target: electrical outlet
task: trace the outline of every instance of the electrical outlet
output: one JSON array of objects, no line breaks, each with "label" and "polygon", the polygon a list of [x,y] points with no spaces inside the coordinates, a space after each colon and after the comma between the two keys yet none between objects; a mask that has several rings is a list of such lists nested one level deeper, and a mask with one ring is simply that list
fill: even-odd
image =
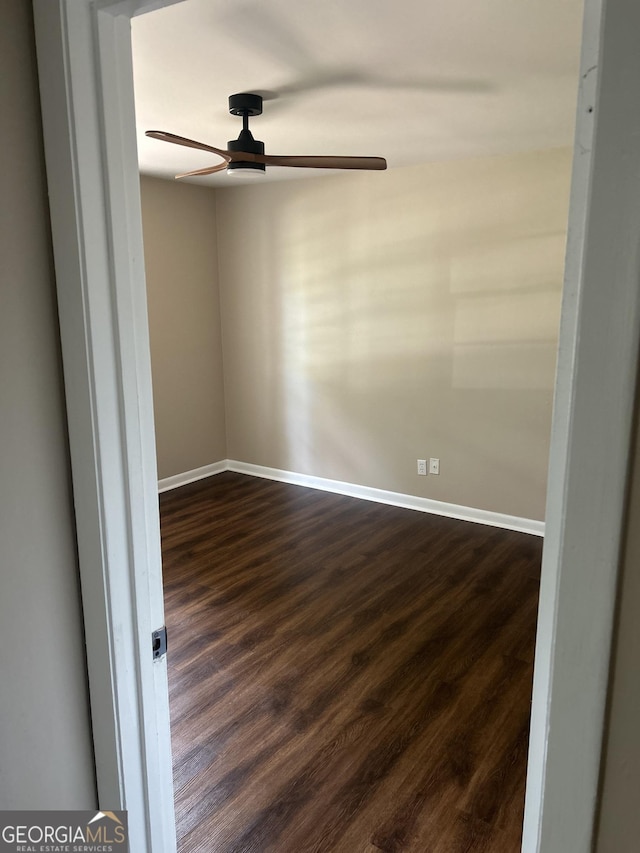
[{"label": "electrical outlet", "polygon": [[440,471],[439,470],[440,460],[437,458],[429,458],[429,474],[435,475],[439,475]]},{"label": "electrical outlet", "polygon": [[427,476],[427,461],[423,459],[417,459],[417,474]]}]

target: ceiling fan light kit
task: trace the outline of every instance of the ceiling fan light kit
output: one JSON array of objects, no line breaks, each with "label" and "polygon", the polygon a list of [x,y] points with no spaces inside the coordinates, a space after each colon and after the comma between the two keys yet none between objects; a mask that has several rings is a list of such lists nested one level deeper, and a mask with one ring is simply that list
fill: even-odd
[{"label": "ceiling fan light kit", "polygon": [[233,163],[229,163],[226,169],[227,175],[237,178],[253,180],[252,179],[264,177],[266,174],[266,165],[260,164],[238,161]]},{"label": "ceiling fan light kit", "polygon": [[385,170],[387,166],[386,159],[379,157],[329,156],[290,156],[268,155],[264,154],[264,143],[254,138],[249,128],[249,117],[262,114],[263,97],[254,93],[239,93],[229,97],[229,113],[242,117],[243,127],[237,139],[228,142],[228,149],[222,149],[164,131],[146,130],[146,136],[167,142],[214,153],[223,161],[211,167],[196,170],[177,175],[176,178],[210,175],[225,170],[229,174],[238,177],[259,177],[265,174],[267,165],[303,168],[342,169],[357,170]]}]

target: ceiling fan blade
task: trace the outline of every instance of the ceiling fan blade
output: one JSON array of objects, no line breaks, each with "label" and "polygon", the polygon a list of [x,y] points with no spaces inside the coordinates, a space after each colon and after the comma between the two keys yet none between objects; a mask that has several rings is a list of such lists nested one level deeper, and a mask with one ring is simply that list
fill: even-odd
[{"label": "ceiling fan blade", "polygon": [[206,176],[226,169],[228,164],[225,160],[224,162],[211,167],[191,171],[176,175],[174,179],[179,179],[194,176]]},{"label": "ceiling fan blade", "polygon": [[216,154],[225,160],[225,165],[231,158],[230,152],[199,142],[167,132],[154,130],[144,132],[147,137],[158,139],[158,140],[206,151]]},{"label": "ceiling fan blade", "polygon": [[178,174],[176,178],[210,175],[225,169],[229,163],[250,162],[268,165],[292,167],[334,169],[369,170],[385,170],[387,166],[386,160],[380,157],[334,156],[293,156],[267,155],[250,152],[232,151],[222,149],[164,131],[148,130],[145,135],[151,138],[213,153],[222,158],[223,162],[213,166]]},{"label": "ceiling fan blade", "polygon": [[[262,162],[268,165],[310,168],[339,169],[366,170],[385,170],[387,166],[386,160],[382,157],[330,156],[289,156],[267,155],[255,155],[256,162]],[[232,159],[236,159],[235,151]]]}]

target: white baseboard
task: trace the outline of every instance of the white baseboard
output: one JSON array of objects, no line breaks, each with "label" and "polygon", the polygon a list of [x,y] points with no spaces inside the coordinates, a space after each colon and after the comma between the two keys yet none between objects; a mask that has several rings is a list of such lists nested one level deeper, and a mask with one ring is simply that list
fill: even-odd
[{"label": "white baseboard", "polygon": [[307,475],[227,459],[227,470],[335,493],[385,504],[516,531],[544,537],[545,524],[541,521],[523,518],[414,496]]},{"label": "white baseboard", "polygon": [[162,492],[182,486],[195,481],[227,471],[231,471],[371,501],[472,522],[544,537],[545,526],[544,522],[415,496],[308,475],[232,460],[223,460],[177,475],[163,479],[158,481],[158,491]]},{"label": "white baseboard", "polygon": [[228,463],[226,459],[221,461],[204,466],[176,475],[165,478],[158,481],[158,490],[160,493],[168,490],[174,489],[192,482],[209,477],[222,472],[228,470]]}]

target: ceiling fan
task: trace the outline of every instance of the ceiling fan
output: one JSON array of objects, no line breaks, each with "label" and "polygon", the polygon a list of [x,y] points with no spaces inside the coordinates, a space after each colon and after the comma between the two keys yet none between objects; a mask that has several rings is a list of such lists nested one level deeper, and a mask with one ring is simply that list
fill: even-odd
[{"label": "ceiling fan", "polygon": [[240,93],[229,96],[229,111],[232,115],[241,116],[243,121],[243,127],[237,139],[228,142],[228,149],[222,149],[166,132],[153,130],[146,131],[146,136],[179,145],[211,152],[222,158],[222,162],[210,167],[179,174],[176,178],[208,175],[225,170],[228,174],[243,177],[258,177],[265,174],[266,166],[280,166],[310,168],[366,170],[383,170],[387,168],[386,160],[381,157],[331,156],[290,156],[268,155],[264,154],[264,143],[254,138],[249,128],[249,117],[262,114],[263,97],[258,93]]}]

